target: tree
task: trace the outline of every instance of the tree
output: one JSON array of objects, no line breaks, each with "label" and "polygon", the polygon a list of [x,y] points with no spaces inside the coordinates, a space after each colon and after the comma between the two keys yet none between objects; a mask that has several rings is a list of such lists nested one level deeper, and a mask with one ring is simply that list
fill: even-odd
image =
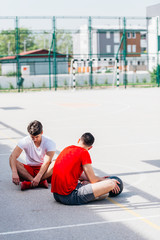
[{"label": "tree", "polygon": [[157,71],[160,79],[160,64],[158,67],[154,68],[152,72],[150,72],[151,80],[152,83],[157,83]]},{"label": "tree", "polygon": [[[12,55],[16,54],[16,30],[2,30],[0,33],[0,54],[1,56],[6,55]],[[30,30],[24,28],[20,28],[18,32],[19,40],[18,38],[19,48],[19,53],[25,51],[37,49],[37,47],[35,43],[35,37]]]},{"label": "tree", "polygon": [[[18,41],[19,53],[21,52],[38,49],[50,49],[51,44],[52,36],[51,32],[44,31],[43,33],[36,35],[31,31],[29,29],[23,28],[19,28],[18,30],[18,34],[19,38]],[[2,30],[0,33],[0,54],[1,56],[8,55],[15,55],[16,53],[16,31],[15,29],[13,30]],[[70,54],[70,56],[73,52],[73,48],[72,35],[62,30],[57,30],[56,35],[56,51],[62,54]]]},{"label": "tree", "polygon": [[66,53],[69,54],[73,54],[73,44],[72,35],[69,33],[67,33],[62,30],[58,30],[56,35],[57,43],[57,50],[59,53],[66,54]]},{"label": "tree", "polygon": [[[72,54],[73,52],[73,48],[72,35],[69,33],[67,33],[62,30],[57,30],[56,35],[56,50],[58,53],[65,54]],[[52,36],[51,32],[48,32],[44,31],[43,34],[36,36],[36,44],[37,44],[39,48],[44,49],[50,49],[51,46]]]}]

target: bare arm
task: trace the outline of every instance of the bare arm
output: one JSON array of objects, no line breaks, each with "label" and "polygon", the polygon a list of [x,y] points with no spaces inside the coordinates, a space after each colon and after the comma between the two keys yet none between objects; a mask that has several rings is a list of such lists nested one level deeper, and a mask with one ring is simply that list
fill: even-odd
[{"label": "bare arm", "polygon": [[10,165],[12,172],[12,178],[13,184],[14,182],[17,186],[18,185],[20,181],[19,176],[17,170],[16,162],[18,157],[19,157],[23,150],[17,146],[16,146],[12,153],[11,154],[9,158]]},{"label": "bare arm", "polygon": [[86,175],[90,183],[94,183],[104,180],[104,178],[99,177],[95,175],[94,171],[91,164],[86,164],[82,166],[84,167],[83,168],[84,172]]},{"label": "bare arm", "polygon": [[36,176],[34,178],[32,184],[34,187],[38,186],[39,182],[40,182],[43,175],[44,175],[48,168],[50,164],[55,153],[55,151],[49,151],[51,152],[47,152],[44,158],[44,161],[42,165],[41,166],[40,170]]},{"label": "bare arm", "polygon": [[[88,178],[90,183],[94,183],[102,181],[106,179],[107,180],[105,177],[100,177],[96,176],[92,167],[91,164],[85,164],[87,165],[83,165],[83,168],[85,173]],[[116,184],[120,183],[116,180],[114,179],[111,180],[113,181],[115,186],[113,190],[112,191],[116,193],[118,193],[120,189],[118,185]]]}]

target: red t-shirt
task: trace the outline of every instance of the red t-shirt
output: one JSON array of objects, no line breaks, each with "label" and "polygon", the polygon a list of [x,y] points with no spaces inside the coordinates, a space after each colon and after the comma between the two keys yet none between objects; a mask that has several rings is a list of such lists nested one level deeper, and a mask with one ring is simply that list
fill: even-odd
[{"label": "red t-shirt", "polygon": [[51,185],[51,192],[57,193],[63,195],[67,195],[71,193],[76,187],[78,183],[78,180],[81,175],[83,171],[83,169],[82,165],[89,164],[93,163],[92,162],[90,156],[87,150],[81,147],[72,145],[72,146],[67,147],[61,152],[56,160],[53,170],[52,180]]}]

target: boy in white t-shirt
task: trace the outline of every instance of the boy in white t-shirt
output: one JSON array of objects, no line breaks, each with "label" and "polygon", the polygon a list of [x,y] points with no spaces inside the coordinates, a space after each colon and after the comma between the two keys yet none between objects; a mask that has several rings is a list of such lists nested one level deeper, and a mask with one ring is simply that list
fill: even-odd
[{"label": "boy in white t-shirt", "polygon": [[[35,120],[29,124],[27,128],[29,135],[20,140],[15,148],[11,154],[9,159],[12,172],[12,180],[14,184],[19,185],[21,182],[21,190],[38,187],[38,186],[48,188],[48,184],[47,179],[51,177],[52,175],[54,163],[55,161],[51,162],[56,150],[56,144],[52,140],[47,137],[42,135],[43,133],[43,126],[39,121]],[[26,156],[26,164],[22,163],[17,160],[24,149]]]}]

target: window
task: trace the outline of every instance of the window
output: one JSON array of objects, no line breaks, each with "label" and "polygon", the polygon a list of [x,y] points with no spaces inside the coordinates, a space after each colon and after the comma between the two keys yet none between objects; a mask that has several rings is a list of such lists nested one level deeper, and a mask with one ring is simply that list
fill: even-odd
[{"label": "window", "polygon": [[106,45],[106,53],[111,53],[111,45]]},{"label": "window", "polygon": [[136,39],[134,38],[136,38],[136,33],[134,32],[132,32],[132,38]]},{"label": "window", "polygon": [[130,53],[131,53],[131,45],[127,45],[127,52]]},{"label": "window", "polygon": [[131,60],[130,63],[131,66],[133,64]]},{"label": "window", "polygon": [[141,34],[141,39],[147,39],[146,36],[146,34]]},{"label": "window", "polygon": [[146,48],[143,48],[142,46],[141,51],[142,53],[146,52]]},{"label": "window", "polygon": [[127,38],[131,38],[131,33],[129,31],[127,34]]},{"label": "window", "polygon": [[132,45],[132,52],[135,53],[136,51],[136,45]]},{"label": "window", "polygon": [[114,45],[114,53],[117,53],[119,46],[120,45]]},{"label": "window", "polygon": [[118,32],[114,32],[114,43],[119,43],[120,41],[120,36]]},{"label": "window", "polygon": [[110,39],[110,32],[106,32],[106,39]]}]

